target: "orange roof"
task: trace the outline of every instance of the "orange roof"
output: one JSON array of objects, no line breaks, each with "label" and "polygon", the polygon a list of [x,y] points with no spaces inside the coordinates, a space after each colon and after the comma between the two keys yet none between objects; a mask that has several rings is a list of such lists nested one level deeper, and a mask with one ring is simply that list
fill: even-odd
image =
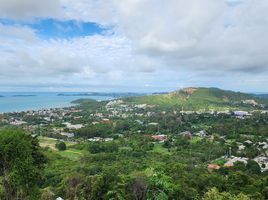
[{"label": "orange roof", "polygon": [[208,167],[208,169],[216,169],[216,170],[220,169],[220,166],[215,164],[209,164]]},{"label": "orange roof", "polygon": [[223,165],[226,167],[233,167],[235,165],[232,163],[228,162]]},{"label": "orange roof", "polygon": [[165,135],[152,135],[151,137],[156,140],[166,140],[167,138],[167,136]]}]

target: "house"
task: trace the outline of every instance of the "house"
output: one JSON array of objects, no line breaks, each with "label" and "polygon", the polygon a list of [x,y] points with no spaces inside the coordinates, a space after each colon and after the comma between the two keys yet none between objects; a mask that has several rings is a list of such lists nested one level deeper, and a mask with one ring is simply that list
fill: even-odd
[{"label": "house", "polygon": [[147,107],[147,104],[139,104],[135,105],[135,108],[144,109]]},{"label": "house", "polygon": [[245,145],[241,144],[238,146],[238,150],[241,151],[245,149],[247,147]]},{"label": "house", "polygon": [[251,116],[251,114],[245,111],[234,111],[234,116],[235,114],[236,118],[241,119],[245,119],[247,117]]},{"label": "house", "polygon": [[244,111],[234,111],[234,115],[242,117],[249,116],[250,114],[248,112]]},{"label": "house", "polygon": [[95,137],[93,138],[89,138],[88,141],[93,142],[98,142],[103,140],[103,138],[99,137]]},{"label": "house", "polygon": [[254,161],[258,163],[261,169],[261,172],[267,171],[268,169],[268,157],[266,156],[260,155],[262,156],[259,156],[253,159]]},{"label": "house", "polygon": [[253,142],[249,140],[245,140],[247,141],[244,141],[244,145],[247,145],[245,146],[249,145],[248,146],[254,144],[253,143]]},{"label": "house", "polygon": [[207,136],[207,132],[203,130],[200,131],[193,134],[194,135],[200,137],[206,137]]},{"label": "house", "polygon": [[65,122],[67,123],[63,123],[65,124],[67,128],[72,129],[77,129],[75,130],[80,129],[84,127],[82,124],[76,124],[74,125],[68,122]]},{"label": "house", "polygon": [[151,137],[155,140],[157,140],[163,142],[167,140],[167,135],[152,135]]},{"label": "house", "polygon": [[208,164],[208,166],[207,167],[209,171],[217,170],[221,168],[219,165],[213,164]]},{"label": "house", "polygon": [[246,165],[248,161],[248,158],[243,157],[239,157],[231,156],[232,157],[228,159],[228,161],[223,165],[226,167],[232,167],[236,164],[234,163],[240,162],[245,164]]},{"label": "house", "polygon": [[185,137],[187,139],[191,140],[192,138],[192,133],[189,131],[185,131],[180,133],[179,134],[179,135]]},{"label": "house", "polygon": [[258,103],[253,99],[249,99],[245,100],[242,100],[242,103],[247,104],[254,106],[258,106]]},{"label": "house", "polygon": [[268,145],[267,142],[258,142],[258,147],[262,149],[268,149]]},{"label": "house", "polygon": [[235,164],[231,161],[227,161],[224,165],[224,167],[233,167],[234,165]]},{"label": "house", "polygon": [[112,123],[109,119],[105,118],[104,117],[101,121],[101,123]]},{"label": "house", "polygon": [[21,125],[28,123],[27,122],[20,120],[15,120],[9,123],[12,125],[18,126]]},{"label": "house", "polygon": [[61,132],[60,135],[65,136],[69,138],[70,138],[74,137],[74,133],[71,133]]},{"label": "house", "polygon": [[115,139],[111,138],[104,138],[105,143],[106,142],[113,141]]},{"label": "house", "polygon": [[149,123],[148,125],[153,126],[157,126],[159,124],[157,123],[151,122],[153,123]]}]

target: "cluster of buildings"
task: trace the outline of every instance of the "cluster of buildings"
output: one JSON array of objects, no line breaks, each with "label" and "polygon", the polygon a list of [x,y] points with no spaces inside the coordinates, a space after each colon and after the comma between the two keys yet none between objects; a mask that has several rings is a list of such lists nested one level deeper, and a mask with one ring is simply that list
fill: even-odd
[{"label": "cluster of buildings", "polygon": [[[242,143],[241,142],[237,142],[238,148],[238,153],[242,153],[247,148],[250,146],[252,146],[258,149],[262,153],[256,157],[251,160],[253,160],[258,164],[261,170],[261,172],[264,172],[268,170],[268,144],[267,142],[268,140],[263,142],[257,142],[255,143],[250,140],[247,140]],[[225,162],[223,165],[223,166],[216,164],[211,163],[211,164],[208,165],[208,169],[211,171],[212,170],[216,170],[221,168],[222,167],[231,167],[235,166],[238,162],[243,163],[246,165],[248,163],[249,159],[250,158],[244,157],[239,157],[231,155],[231,151],[228,155],[224,156],[219,159],[215,160],[225,160]]]}]

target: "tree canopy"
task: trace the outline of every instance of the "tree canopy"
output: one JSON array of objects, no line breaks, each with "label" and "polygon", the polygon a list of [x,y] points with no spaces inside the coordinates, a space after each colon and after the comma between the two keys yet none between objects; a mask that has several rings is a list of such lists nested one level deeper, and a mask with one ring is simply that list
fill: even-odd
[{"label": "tree canopy", "polygon": [[8,200],[13,200],[17,198],[25,198],[32,194],[37,182],[41,177],[43,166],[45,162],[45,157],[41,152],[38,144],[38,140],[30,135],[27,134],[20,130],[14,129],[8,129],[0,131],[0,173],[2,177],[1,184],[4,189],[2,195]]}]

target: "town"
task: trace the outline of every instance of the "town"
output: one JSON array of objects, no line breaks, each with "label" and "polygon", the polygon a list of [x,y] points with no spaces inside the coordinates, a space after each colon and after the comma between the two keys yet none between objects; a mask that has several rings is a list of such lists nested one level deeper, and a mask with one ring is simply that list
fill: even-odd
[{"label": "town", "polygon": [[[261,110],[259,105],[252,101],[246,101],[246,104],[250,103],[256,109],[194,110],[186,109],[180,106],[174,106],[164,107],[157,105],[145,103],[136,103],[127,98],[120,98],[112,100],[100,101],[88,99],[81,99],[74,101],[71,107],[4,113],[0,114],[0,128],[4,130],[9,129],[19,129],[37,139],[46,157],[50,160],[46,166],[42,180],[39,184],[43,199],[71,199],[75,197],[80,198],[89,194],[76,193],[74,190],[80,191],[84,188],[87,180],[79,176],[89,176],[91,181],[100,176],[104,179],[108,178],[118,182],[92,183],[92,187],[97,184],[110,190],[117,184],[123,184],[126,191],[131,195],[138,196],[136,189],[147,191],[147,187],[156,187],[157,181],[164,181],[167,185],[158,185],[162,192],[154,191],[159,195],[176,196],[178,191],[183,198],[188,199],[189,195],[180,190],[170,188],[175,186],[179,172],[185,175],[179,179],[186,181],[189,188],[199,188],[189,196],[196,198],[204,193],[219,192],[215,187],[215,179],[220,182],[227,191],[238,194],[226,185],[233,181],[237,182],[236,187],[238,191],[256,199],[262,199],[266,194],[266,187],[254,186],[254,191],[247,188],[253,187],[250,180],[259,176],[260,184],[265,185],[268,169],[268,112],[264,106]],[[198,172],[204,177],[195,184],[195,178],[189,178]],[[210,180],[206,187],[200,187],[206,179]],[[70,187],[65,185],[75,181],[77,184]],[[107,170],[115,173],[116,178],[110,174],[106,174]],[[90,194],[93,198],[96,194],[90,190]],[[142,174],[128,174],[134,171]],[[107,195],[106,189],[101,195]],[[114,198],[114,192],[108,197]],[[152,174],[159,178],[154,179]],[[243,187],[245,183],[247,187]]]},{"label": "town", "polygon": [[[267,136],[247,134],[246,132],[235,136],[230,133],[225,133],[228,129],[221,132],[217,130],[213,131],[213,123],[210,121],[229,120],[241,124],[260,119],[266,120],[268,111],[254,111],[250,112],[244,111],[224,111],[220,112],[212,111],[207,112],[185,111],[173,109],[169,111],[165,111],[158,109],[154,106],[145,104],[129,104],[120,99],[104,102],[84,102],[79,106],[74,106],[67,108],[60,108],[31,111],[7,113],[0,115],[0,120],[1,126],[9,125],[19,127],[30,133],[34,136],[39,136],[43,138],[47,138],[56,139],[60,141],[79,142],[109,142],[126,136],[137,135],[150,139],[149,141],[153,144],[161,145],[170,151],[174,151],[178,138],[186,140],[183,142],[195,143],[203,141],[210,141],[216,143],[221,143],[224,154],[219,157],[207,160],[208,168],[210,170],[220,169],[222,167],[232,167],[239,163],[247,164],[249,160],[254,160],[259,166],[262,173],[268,170],[268,141]],[[95,104],[96,109],[87,111],[84,107],[88,104]],[[210,125],[200,124],[203,121],[209,121]],[[93,131],[90,129],[97,129]]]}]

